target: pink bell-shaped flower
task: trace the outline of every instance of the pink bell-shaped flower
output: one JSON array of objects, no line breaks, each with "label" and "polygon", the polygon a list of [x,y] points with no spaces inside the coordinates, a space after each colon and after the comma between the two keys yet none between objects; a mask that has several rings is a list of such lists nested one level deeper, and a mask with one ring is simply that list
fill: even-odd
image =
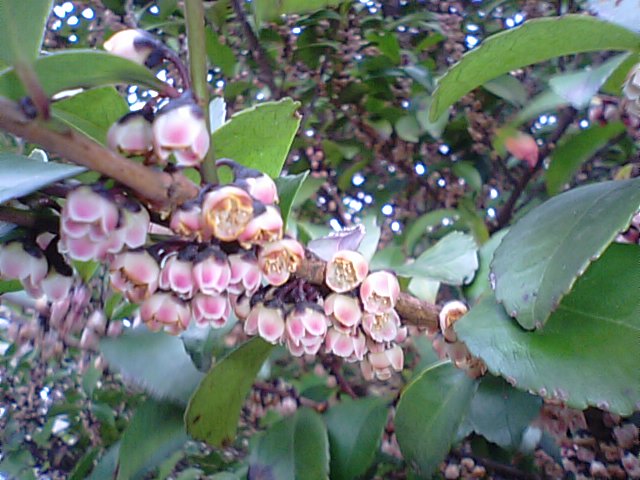
[{"label": "pink bell-shaped flower", "polygon": [[269,243],[262,248],[258,257],[258,262],[263,273],[267,281],[272,285],[277,286],[282,285],[287,282],[291,274],[295,272],[303,260],[305,255],[303,246],[297,241],[290,239],[283,239],[275,242]]},{"label": "pink bell-shaped flower", "polygon": [[159,285],[161,289],[171,291],[183,298],[191,298],[196,290],[196,286],[193,275],[193,265],[191,261],[182,259],[180,254],[171,254],[163,260],[159,280]]},{"label": "pink bell-shaped flower", "polygon": [[332,293],[324,300],[324,308],[325,314],[332,317],[341,328],[350,329],[357,327],[360,323],[362,316],[362,311],[358,299],[354,297],[347,295]]},{"label": "pink bell-shaped flower", "polygon": [[194,262],[192,273],[197,289],[205,295],[212,295],[219,294],[227,290],[231,274],[231,270],[226,255],[222,252],[216,249],[209,248],[197,256]]},{"label": "pink bell-shaped flower", "polygon": [[363,359],[367,351],[366,338],[362,332],[358,329],[350,331],[334,327],[328,329],[325,340],[325,351],[346,359],[346,361],[352,362]]},{"label": "pink bell-shaped flower", "polygon": [[325,282],[328,287],[335,292],[342,293],[349,291],[357,287],[366,278],[368,271],[368,264],[365,258],[359,252],[348,250],[342,250],[335,253],[327,263],[325,278]]},{"label": "pink bell-shaped flower", "polygon": [[190,202],[182,205],[172,213],[170,223],[171,230],[182,237],[189,238],[194,238],[200,241],[204,240],[203,229],[202,209],[200,205],[194,202]]},{"label": "pink bell-shaped flower", "polygon": [[72,287],[74,279],[72,275],[64,275],[53,269],[51,269],[47,275],[41,282],[41,286],[42,292],[46,295],[49,300],[53,302],[61,300],[68,296]]},{"label": "pink bell-shaped flower", "polygon": [[360,287],[360,295],[365,311],[376,314],[390,312],[395,306],[400,294],[400,287],[396,276],[392,273],[385,271],[378,271],[368,275]]},{"label": "pink bell-shaped flower", "polygon": [[316,304],[298,304],[294,308],[286,317],[286,333],[285,338],[287,346],[293,355],[298,356],[305,354],[315,355],[319,350],[324,341],[326,335],[329,322],[327,318]]},{"label": "pink bell-shaped flower", "polygon": [[228,242],[237,240],[253,217],[253,200],[245,190],[231,185],[226,185],[210,191],[204,195],[202,209],[203,223],[206,229],[217,239]]},{"label": "pink bell-shaped flower", "polygon": [[145,155],[153,150],[153,133],[151,123],[147,116],[141,111],[136,111],[125,115],[110,127],[107,134],[107,144],[110,149],[125,155]]},{"label": "pink bell-shaped flower", "polygon": [[116,255],[110,266],[110,278],[113,288],[123,293],[127,299],[134,303],[138,303],[146,299],[153,294],[157,290],[159,281],[160,269],[156,260],[145,250],[127,251]]},{"label": "pink bell-shaped flower", "polygon": [[183,301],[171,293],[157,292],[142,303],[140,310],[141,319],[147,326],[150,330],[155,331],[162,329],[172,334],[176,335],[183,331],[188,327],[191,317],[191,311],[188,305]]},{"label": "pink bell-shaped flower", "polygon": [[211,295],[199,293],[192,299],[191,304],[194,319],[198,326],[205,326],[210,325],[214,328],[220,328],[226,326],[231,310],[231,306],[227,294],[219,294]]},{"label": "pink bell-shaped flower", "polygon": [[256,256],[251,252],[245,252],[229,255],[228,258],[231,272],[228,289],[230,293],[238,295],[246,292],[250,294],[254,293],[261,284],[262,274]]},{"label": "pink bell-shaped flower", "polygon": [[24,284],[31,286],[34,290],[39,290],[40,284],[47,274],[48,270],[48,262],[42,251],[35,247],[31,248],[26,246],[22,242],[14,241],[0,246],[0,276],[6,279],[14,279],[19,280]]},{"label": "pink bell-shaped flower", "polygon": [[238,236],[238,240],[244,248],[248,248],[253,245],[262,245],[268,242],[276,241],[281,239],[283,235],[283,220],[279,210],[275,207],[271,206],[266,206],[265,210],[261,213],[254,216],[242,233]]},{"label": "pink bell-shaped flower", "polygon": [[266,306],[261,304],[257,304],[251,310],[244,324],[245,333],[249,335],[255,335],[257,334],[269,343],[276,344],[281,340],[285,331],[285,321],[281,309]]},{"label": "pink bell-shaped flower", "polygon": [[198,166],[206,156],[210,143],[210,138],[203,112],[192,100],[186,102],[182,98],[167,105],[157,114],[152,126],[156,155],[164,162],[173,152],[178,166]]},{"label": "pink bell-shaped flower", "polygon": [[163,44],[157,39],[144,30],[136,29],[125,29],[117,32],[106,41],[103,46],[105,50],[113,54],[135,62],[139,64],[151,67],[158,63],[162,56],[162,52],[165,48]]},{"label": "pink bell-shaped flower", "polygon": [[374,351],[370,351],[365,359],[361,363],[361,370],[366,380],[371,380],[375,377],[379,380],[385,380],[389,379],[394,371],[401,372],[404,365],[404,354],[402,348],[397,345],[386,348],[381,345]]},{"label": "pink bell-shaped flower", "polygon": [[396,339],[400,326],[400,318],[393,308],[391,311],[373,314],[374,313],[364,313],[362,320],[362,325],[365,332],[370,338],[377,342],[390,342]]}]

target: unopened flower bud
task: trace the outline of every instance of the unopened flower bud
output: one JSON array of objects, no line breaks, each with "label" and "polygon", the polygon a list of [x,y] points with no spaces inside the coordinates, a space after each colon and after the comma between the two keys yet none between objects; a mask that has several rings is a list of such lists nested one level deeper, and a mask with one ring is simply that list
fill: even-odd
[{"label": "unopened flower bud", "polygon": [[123,330],[123,322],[119,321],[112,321],[108,323],[107,333],[106,331],[107,336],[113,338],[118,337],[122,334]]},{"label": "unopened flower bud", "polygon": [[120,254],[116,255],[110,266],[110,278],[113,288],[123,293],[128,300],[137,303],[142,301],[149,297],[157,290],[159,279],[160,269],[155,259],[145,250],[138,251],[127,251]]},{"label": "unopened flower bud", "polygon": [[328,287],[335,292],[342,293],[349,291],[360,285],[367,275],[368,271],[368,264],[365,258],[359,252],[348,250],[342,250],[335,253],[331,259],[327,263],[325,275],[325,282]]},{"label": "unopened flower bud", "polygon": [[239,236],[244,230],[253,217],[253,200],[246,191],[238,187],[227,185],[215,189],[209,192],[204,196],[202,209],[203,221],[205,227],[211,232],[213,236],[223,241],[232,241],[237,240]]},{"label": "unopened flower bud", "polygon": [[365,311],[372,313],[384,313],[393,310],[396,304],[400,294],[400,287],[396,276],[392,273],[385,271],[380,271],[369,274],[360,287],[360,295]]},{"label": "unopened flower bud", "polygon": [[58,272],[54,269],[51,269],[47,275],[41,282],[42,291],[50,301],[57,301],[62,299],[69,295],[74,280],[72,275],[64,275]]},{"label": "unopened flower bud", "polygon": [[274,344],[278,343],[282,338],[285,331],[285,321],[281,309],[266,306],[258,304],[253,307],[244,324],[245,333],[249,335],[258,335],[268,342]]},{"label": "unopened flower bud", "polygon": [[110,127],[107,134],[107,145],[112,150],[127,155],[145,155],[153,150],[153,134],[150,120],[147,117],[142,111],[129,112]]},{"label": "unopened flower bud", "polygon": [[271,206],[267,206],[262,213],[255,215],[247,225],[244,231],[239,235],[238,240],[245,248],[255,245],[262,245],[268,242],[276,241],[282,238],[283,234],[283,220],[279,210],[275,207]]},{"label": "unopened flower bud", "polygon": [[238,296],[232,295],[230,297],[230,301],[235,314],[237,318],[241,320],[245,320],[249,316],[251,309],[251,297],[247,295],[243,294]]},{"label": "unopened flower bud", "polygon": [[293,355],[298,356],[305,354],[315,355],[319,350],[325,338],[327,332],[328,320],[317,305],[313,304],[298,304],[294,308],[287,316],[286,321],[286,342],[289,349]]},{"label": "unopened flower bud", "polygon": [[231,306],[228,298],[226,294],[220,294],[212,295],[199,293],[192,299],[191,303],[194,319],[198,326],[203,326],[210,325],[215,328],[220,328],[225,326],[229,317],[231,310]]},{"label": "unopened flower bud", "polygon": [[87,327],[92,329],[99,335],[104,335],[106,331],[107,321],[106,317],[103,311],[99,310],[95,310],[91,314],[87,320]]},{"label": "unopened flower bud", "polygon": [[172,152],[175,157],[178,166],[198,166],[204,158],[209,148],[210,136],[206,124],[203,111],[191,100],[179,99],[167,105],[157,114],[152,126],[153,132],[153,138],[156,154],[162,160],[166,160]]},{"label": "unopened flower bud", "polygon": [[258,261],[260,268],[266,279],[272,285],[277,286],[282,285],[287,282],[291,274],[295,272],[304,258],[304,247],[298,242],[291,239],[282,239],[264,246],[261,250],[258,257]]},{"label": "unopened flower bud", "polygon": [[87,350],[96,350],[98,346],[99,339],[95,331],[89,328],[85,328],[81,336],[80,343],[80,348]]},{"label": "unopened flower bud", "polygon": [[393,309],[387,312],[375,313],[364,313],[362,320],[362,325],[365,332],[370,338],[377,342],[390,342],[396,339],[400,325],[400,319],[397,313]]},{"label": "unopened flower bud", "polygon": [[326,315],[331,316],[336,320],[339,326],[346,328],[352,328],[357,327],[362,317],[362,311],[358,299],[352,296],[333,293],[324,300],[324,310]]},{"label": "unopened flower bud", "polygon": [[146,66],[152,67],[158,64],[162,57],[161,53],[165,48],[160,41],[145,31],[137,29],[126,29],[117,32],[104,43],[104,49],[113,54]]},{"label": "unopened flower bud", "polygon": [[279,202],[278,194],[276,185],[272,178],[258,170],[246,167],[230,159],[223,158],[216,161],[216,166],[227,166],[232,170],[236,184],[240,186],[244,189],[255,199],[265,205],[271,205]]},{"label": "unopened flower bud", "polygon": [[191,317],[191,311],[187,304],[177,297],[169,293],[157,292],[143,302],[140,308],[140,313],[142,320],[150,330],[155,331],[162,329],[170,333],[175,335],[183,331],[188,327]]},{"label": "unopened flower bud", "polygon": [[506,139],[504,143],[506,150],[517,159],[525,161],[529,166],[530,168],[534,168],[538,161],[539,153],[539,148],[537,142],[531,135],[519,132],[517,134]]}]

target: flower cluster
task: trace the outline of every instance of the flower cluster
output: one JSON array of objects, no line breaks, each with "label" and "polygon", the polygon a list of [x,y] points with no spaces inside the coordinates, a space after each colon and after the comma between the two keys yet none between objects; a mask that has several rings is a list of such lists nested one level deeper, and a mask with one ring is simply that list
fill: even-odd
[{"label": "flower cluster", "polygon": [[150,220],[147,210],[137,203],[126,197],[116,198],[108,192],[97,191],[85,185],[75,189],[68,194],[60,218],[60,238],[59,247],[60,251],[75,260],[85,261],[92,260],[104,261],[126,248],[137,248],[143,246],[146,241]]},{"label": "flower cluster", "polygon": [[464,343],[458,339],[457,335],[453,327],[454,323],[466,314],[468,310],[465,304],[459,301],[451,301],[443,306],[440,312],[438,329],[427,331],[427,335],[431,340],[435,351],[441,359],[449,358],[456,367],[466,371],[469,376],[473,378],[477,378],[485,374],[488,369],[482,360],[472,355]]},{"label": "flower cluster", "polygon": [[394,371],[402,370],[404,361],[402,349],[398,344],[406,338],[407,332],[394,308],[400,293],[398,280],[391,272],[382,271],[368,274],[368,264],[362,255],[354,251],[342,250],[335,253],[326,268],[325,283],[328,288],[316,288],[299,279],[287,282],[276,288],[262,288],[248,301],[238,303],[236,314],[244,323],[244,331],[250,335],[258,335],[270,343],[285,345],[294,356],[314,355],[321,351],[342,357],[348,362],[359,362],[366,378],[388,379]]}]

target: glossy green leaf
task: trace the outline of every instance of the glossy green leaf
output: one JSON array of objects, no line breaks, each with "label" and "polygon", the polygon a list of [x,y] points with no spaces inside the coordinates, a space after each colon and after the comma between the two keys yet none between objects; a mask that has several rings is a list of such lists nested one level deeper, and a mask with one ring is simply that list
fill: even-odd
[{"label": "glossy green leaf", "polygon": [[47,18],[52,6],[52,0],[0,0],[0,46],[0,59],[9,64],[24,63],[30,63],[37,57],[43,38]]},{"label": "glossy green leaf", "polygon": [[454,285],[461,285],[471,281],[478,267],[477,246],[474,239],[469,235],[453,231],[424,252],[411,263],[395,269],[398,275],[410,277],[424,277]]},{"label": "glossy green leaf", "polygon": [[472,283],[465,287],[464,292],[466,297],[471,303],[475,303],[485,293],[491,291],[490,278],[490,265],[494,255],[495,251],[508,231],[508,229],[503,229],[491,236],[487,242],[481,246],[478,252],[479,267],[475,275]]},{"label": "glossy green leaf", "polygon": [[491,296],[486,296],[465,316],[455,324],[455,330],[473,354],[483,359],[492,373],[502,376],[519,388],[536,392],[541,395],[560,399],[573,408],[583,409],[590,405],[627,416],[640,407],[640,370],[637,365],[640,354],[640,268],[640,246],[613,244],[587,271],[577,282],[572,292],[564,298],[543,329],[535,332],[529,332],[522,329]]},{"label": "glossy green leaf", "polygon": [[417,143],[419,139],[422,132],[421,126],[415,116],[411,114],[407,114],[398,120],[395,124],[395,130],[398,136],[403,140],[413,143]]},{"label": "glossy green leaf", "polygon": [[375,215],[369,215],[364,217],[361,222],[365,229],[365,235],[360,244],[357,250],[369,261],[373,258],[377,250],[381,235],[381,229]]},{"label": "glossy green leaf", "polygon": [[637,50],[640,46],[640,37],[625,28],[584,15],[567,15],[560,17],[535,19],[525,22],[522,26],[495,34],[486,39],[476,48],[468,53],[441,78],[434,93],[434,100],[431,112],[431,119],[438,118],[451,105],[467,93],[490,80],[518,68],[560,56],[582,52],[606,50]]},{"label": "glossy green leaf", "polygon": [[280,200],[279,206],[284,223],[286,229],[291,211],[297,196],[310,171],[306,171],[302,173],[294,175],[287,175],[278,177],[275,181],[277,186]]},{"label": "glossy green leaf", "polygon": [[288,98],[275,102],[266,102],[239,112],[232,116],[230,120],[212,134],[212,142],[217,158],[230,158],[245,166],[259,170],[275,178],[279,176],[300,123],[300,117],[296,112],[300,104]]},{"label": "glossy green leaf", "polygon": [[236,67],[238,63],[233,50],[229,45],[222,43],[219,39],[218,35],[208,28],[206,30],[206,51],[210,61],[214,65],[220,68],[224,75],[228,77],[233,77],[236,71]]},{"label": "glossy green leaf", "polygon": [[324,416],[328,430],[330,450],[330,468],[332,480],[349,479],[357,478],[365,473],[371,464],[378,449],[387,418],[387,403],[384,399],[372,397],[353,400],[345,400],[330,408]]},{"label": "glossy green leaf", "polygon": [[481,379],[477,390],[472,399],[469,410],[460,428],[467,435],[472,432],[482,435],[489,441],[502,447],[514,450],[519,447],[525,430],[538,415],[543,401],[538,397],[514,388],[500,377],[488,375]]},{"label": "glossy green leaf", "polygon": [[112,87],[103,87],[86,91],[54,103],[51,108],[54,116],[65,123],[75,128],[102,144],[106,144],[106,135],[111,125],[129,112],[128,105],[122,96]]},{"label": "glossy green leaf", "polygon": [[566,100],[577,109],[582,109],[589,105],[590,101],[607,79],[625,59],[629,56],[629,51],[611,58],[595,68],[588,68],[584,70],[566,73],[552,77],[549,81],[549,85],[554,92]]},{"label": "glossy green leaf", "polygon": [[309,480],[320,480],[328,478],[329,468],[329,447],[327,431],[321,416],[311,409],[305,407],[297,410],[295,414],[273,425],[256,443],[250,454],[248,478],[254,479],[263,478]]},{"label": "glossy green leaf", "polygon": [[115,471],[116,469],[120,446],[120,442],[118,441],[109,447],[109,449],[104,452],[93,469],[91,473],[85,480],[98,480],[111,479],[115,477]]},{"label": "glossy green leaf", "polygon": [[437,467],[449,450],[455,434],[469,406],[477,383],[448,361],[439,363],[427,369],[404,388],[398,404],[395,419],[395,429],[399,445],[404,457],[420,476],[427,478]]},{"label": "glossy green leaf", "polygon": [[136,410],[129,424],[122,437],[117,467],[117,480],[132,480],[144,478],[145,474],[160,464],[172,453],[182,447],[189,437],[185,434],[182,416],[183,409],[172,404],[149,399]]},{"label": "glossy green leaf", "polygon": [[640,206],[640,178],[631,180],[603,182],[577,188],[556,196],[529,212],[512,227],[496,251],[491,268],[495,286],[496,298],[503,304],[510,315],[516,318],[522,327],[529,329],[542,327],[562,298],[594,259],[598,258],[619,232],[627,227],[633,215]]},{"label": "glossy green leaf", "polygon": [[571,179],[574,173],[599,150],[605,146],[611,140],[627,130],[622,122],[613,122],[602,126],[594,125],[571,136],[565,136],[563,140],[552,153],[548,170],[545,175],[547,190],[550,195],[558,193]]},{"label": "glossy green leaf", "polygon": [[2,280],[0,283],[0,294],[12,292],[17,292],[23,290],[24,288],[20,280]]},{"label": "glossy green leaf", "polygon": [[276,1],[270,0],[253,0],[255,16],[259,23],[265,21],[274,20],[278,19],[281,15],[290,14],[300,14],[337,6],[345,0],[280,0]]},{"label": "glossy green leaf", "polygon": [[180,338],[161,332],[151,332],[143,327],[135,329],[127,329],[124,334],[116,338],[105,337],[101,339],[99,348],[112,369],[120,371],[126,379],[140,386],[155,398],[160,399],[167,399],[185,404],[204,375],[196,369],[186,351]]},{"label": "glossy green leaf", "polygon": [[622,87],[625,80],[633,66],[640,62],[640,53],[633,53],[626,58],[609,77],[605,83],[601,88],[601,91],[609,95],[620,96],[622,93]]},{"label": "glossy green leaf", "polygon": [[[88,88],[120,84],[136,84],[160,91],[164,90],[165,86],[150,70],[132,61],[102,51],[92,50],[69,50],[40,57],[35,61],[34,68],[45,93],[50,96],[62,91],[80,88]],[[17,77],[13,69],[8,69],[0,73],[0,95],[14,100],[18,100],[26,95],[26,91]]]},{"label": "glossy green leaf", "polygon": [[235,436],[242,405],[259,370],[274,346],[257,337],[242,345],[212,367],[200,384],[190,400],[185,416],[187,431],[193,438],[204,441],[214,446],[221,446],[226,442],[232,440]]},{"label": "glossy green leaf", "polygon": [[44,162],[19,155],[7,153],[0,153],[0,203],[29,194],[47,185],[79,174],[86,170],[83,167],[53,162]]},{"label": "glossy green leaf", "polygon": [[550,89],[542,92],[530,100],[526,105],[509,124],[510,127],[516,129],[519,125],[539,116],[539,115],[555,111],[560,107],[566,105],[568,102]]},{"label": "glossy green leaf", "polygon": [[507,74],[496,78],[487,82],[483,85],[484,89],[497,96],[516,106],[523,106],[527,103],[528,95],[527,91],[524,86],[518,79],[511,75]]}]

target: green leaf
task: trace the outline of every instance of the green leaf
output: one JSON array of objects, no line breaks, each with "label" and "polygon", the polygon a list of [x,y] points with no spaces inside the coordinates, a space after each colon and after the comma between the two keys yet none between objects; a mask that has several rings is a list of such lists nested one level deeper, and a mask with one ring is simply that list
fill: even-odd
[{"label": "green leaf", "polygon": [[86,170],[82,167],[54,162],[44,162],[19,155],[7,153],[0,153],[0,203],[29,194],[47,185],[76,175]]},{"label": "green leaf", "polygon": [[228,77],[233,77],[236,71],[237,61],[233,49],[220,41],[218,35],[209,28],[207,28],[205,32],[206,38],[206,51],[210,61],[214,65],[220,68],[223,74]]},{"label": "green leaf", "polygon": [[86,480],[101,480],[114,478],[120,446],[120,442],[118,441],[109,447],[109,449],[103,454],[90,475]]},{"label": "green leaf", "polygon": [[381,229],[378,223],[375,215],[368,215],[363,218],[361,222],[365,229],[365,234],[357,250],[357,251],[361,253],[367,261],[370,261],[376,253],[381,235]]},{"label": "green leaf", "polygon": [[551,90],[546,90],[541,93],[529,101],[527,104],[509,124],[512,129],[517,129],[518,126],[544,113],[548,113],[556,110],[560,107],[566,105],[567,101]]},{"label": "green leaf", "polygon": [[489,441],[507,449],[516,450],[520,445],[524,431],[539,414],[542,403],[540,398],[514,388],[503,379],[499,377],[487,375],[481,379],[477,390],[471,402],[469,410],[460,428],[462,430],[469,433],[474,432],[485,437]]},{"label": "green leaf", "polygon": [[594,406],[622,415],[628,415],[640,407],[640,370],[637,365],[640,354],[640,269],[636,268],[640,263],[640,246],[613,244],[587,271],[577,282],[572,292],[565,297],[542,330],[529,332],[522,329],[491,296],[487,296],[455,324],[455,330],[473,354],[483,359],[492,373],[502,376],[519,388],[536,392],[542,396],[559,398],[569,406],[579,409]]},{"label": "green leaf", "polygon": [[410,277],[425,277],[453,285],[461,285],[471,281],[478,267],[477,246],[472,236],[458,232],[452,232],[421,254],[414,262],[395,269],[398,275]]},{"label": "green leaf", "polygon": [[625,132],[626,128],[622,122],[613,122],[602,126],[594,125],[571,136],[565,136],[563,140],[552,153],[549,167],[545,175],[545,179],[548,193],[553,195],[561,191],[564,186],[570,181],[574,173],[582,164],[590,159],[595,153],[606,145],[613,138]]},{"label": "green leaf", "polygon": [[584,52],[606,50],[637,50],[640,46],[640,37],[625,28],[584,15],[566,15],[561,17],[545,18],[531,20],[516,28],[503,31],[484,40],[479,47],[469,52],[441,78],[434,93],[434,100],[431,112],[431,119],[438,118],[451,105],[467,93],[490,80],[513,70],[532,64],[560,56]]},{"label": "green leaf", "polygon": [[554,92],[566,100],[577,109],[582,109],[589,105],[590,101],[607,79],[616,69],[631,53],[627,52],[615,56],[593,69],[590,68],[580,71],[563,74],[552,77],[549,81],[549,85]]},{"label": "green leaf", "polygon": [[328,430],[330,450],[330,468],[332,480],[351,479],[361,476],[365,473],[373,461],[380,442],[387,418],[387,403],[383,398],[363,398],[355,400],[347,399],[330,408],[325,415],[325,420]]},{"label": "green leaf", "polygon": [[640,62],[640,54],[634,53],[626,57],[626,58],[608,78],[604,85],[601,87],[601,91],[607,94],[617,96],[621,96],[623,83],[633,66]]},{"label": "green leaf", "polygon": [[[88,88],[120,84],[136,84],[160,91],[165,90],[165,84],[161,81],[148,69],[132,61],[105,52],[94,50],[71,50],[40,57],[35,61],[34,68],[45,93],[50,96],[62,91],[79,88]],[[26,95],[26,91],[17,77],[15,71],[11,68],[0,73],[0,95],[17,101]]]},{"label": "green leaf", "polygon": [[407,114],[399,119],[395,124],[395,129],[398,136],[403,140],[413,143],[417,143],[422,132],[422,129],[415,116],[411,114]]},{"label": "green leaf", "polygon": [[518,323],[526,329],[539,328],[543,326],[564,295],[569,291],[575,281],[586,269],[591,261],[599,257],[620,230],[625,229],[640,206],[640,178],[631,180],[603,182],[577,188],[554,197],[531,211],[512,226],[495,253],[491,268],[495,284],[496,298],[503,304],[510,315],[517,318]]},{"label": "green leaf", "polygon": [[495,251],[508,231],[508,229],[503,229],[496,233],[484,244],[480,248],[478,252],[479,262],[479,267],[474,277],[473,282],[464,289],[465,297],[472,303],[476,303],[481,296],[485,293],[491,291],[490,278],[490,265],[494,255]]},{"label": "green leaf", "polygon": [[17,292],[23,290],[24,288],[20,280],[2,280],[0,283],[0,294],[12,292]]},{"label": "green leaf", "polygon": [[445,219],[452,219],[457,217],[457,213],[456,210],[450,209],[437,209],[421,216],[410,224],[407,229],[404,238],[404,245],[408,252],[413,252],[414,249],[417,243],[425,234],[429,233],[436,228],[442,225],[442,221]]},{"label": "green leaf", "polygon": [[487,82],[483,85],[484,89],[497,96],[516,106],[523,106],[527,103],[528,95],[527,91],[523,84],[518,79],[511,75],[507,74],[496,78]]},{"label": "green leaf", "polygon": [[180,339],[162,332],[151,332],[144,328],[126,329],[124,334],[116,338],[103,338],[100,342],[100,351],[105,357],[111,368],[118,370],[128,379],[139,385],[154,397],[160,399],[168,399],[185,404],[204,375],[195,368]]},{"label": "green leaf", "polygon": [[175,451],[182,447],[188,438],[184,431],[184,426],[182,418],[182,409],[172,404],[149,399],[136,410],[129,425],[123,434],[119,451],[116,480],[142,479],[147,472],[156,467]]},{"label": "green leaf", "polygon": [[69,98],[64,99],[53,104],[52,109],[53,115],[65,123],[77,129],[102,144],[106,144],[106,135],[111,125],[129,112],[128,105],[122,96],[112,87],[104,87],[86,91]]},{"label": "green leaf", "polygon": [[280,200],[279,206],[284,223],[285,229],[288,223],[289,217],[297,195],[309,174],[309,170],[296,175],[288,175],[279,177],[275,180],[277,187]]},{"label": "green leaf", "polygon": [[288,98],[275,102],[266,102],[239,112],[232,116],[230,120],[212,134],[212,142],[217,158],[230,158],[241,164],[261,171],[275,178],[279,176],[300,123],[300,116],[295,112],[301,104]]},{"label": "green leaf", "polygon": [[329,448],[327,431],[320,415],[306,407],[297,410],[293,416],[286,418],[275,424],[259,439],[251,452],[249,462],[250,466],[248,478],[296,479],[301,480],[318,480],[328,478],[329,468]]},{"label": "green leaf", "polygon": [[45,29],[46,21],[52,5],[52,0],[0,0],[0,46],[0,59],[9,64],[26,63],[31,63],[38,55]]},{"label": "green leaf", "polygon": [[455,434],[469,406],[477,383],[447,361],[428,368],[413,381],[404,388],[398,404],[395,419],[395,429],[399,445],[404,457],[420,476],[429,477],[448,452]]},{"label": "green leaf", "polygon": [[200,384],[190,400],[185,416],[185,420],[188,432],[193,438],[204,441],[213,446],[221,446],[235,437],[238,421],[243,403],[259,370],[273,348],[272,345],[257,337],[242,345],[212,367]]},{"label": "green leaf", "polygon": [[282,15],[295,13],[300,14],[337,6],[345,0],[280,0],[276,1],[270,0],[254,0],[253,3],[255,16],[258,23],[277,19]]}]

